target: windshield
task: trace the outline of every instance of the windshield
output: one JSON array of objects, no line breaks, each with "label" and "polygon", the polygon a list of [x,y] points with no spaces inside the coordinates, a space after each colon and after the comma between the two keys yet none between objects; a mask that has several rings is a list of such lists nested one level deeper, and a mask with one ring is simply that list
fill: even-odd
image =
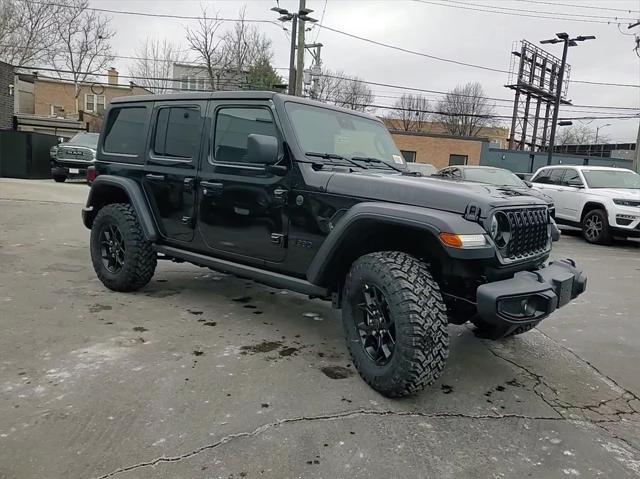
[{"label": "windshield", "polygon": [[[286,109],[300,146],[306,152],[312,152],[334,154],[348,158],[359,157],[375,158],[391,164],[404,165],[403,159],[390,134],[383,124],[377,121],[351,114],[325,108],[293,102],[286,102]],[[376,169],[376,163],[368,163],[367,167]]]},{"label": "windshield", "polygon": [[95,149],[97,148],[98,141],[99,135],[98,133],[78,133],[67,143],[75,145],[87,147]]},{"label": "windshield", "polygon": [[500,186],[525,186],[524,182],[518,178],[515,174],[509,171],[501,169],[475,168],[466,168],[464,171],[465,180],[473,182],[485,183]]},{"label": "windshield", "polygon": [[636,189],[640,189],[640,175],[639,175],[629,170],[620,169],[622,170],[581,170],[584,176],[588,186],[591,188],[615,188]]}]

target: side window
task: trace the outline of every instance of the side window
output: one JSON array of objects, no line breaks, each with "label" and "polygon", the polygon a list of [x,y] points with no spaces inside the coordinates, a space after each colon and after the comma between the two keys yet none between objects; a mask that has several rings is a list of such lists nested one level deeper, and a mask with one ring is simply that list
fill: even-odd
[{"label": "side window", "polygon": [[450,176],[453,178],[458,179],[462,179],[462,173],[460,169],[456,168],[452,168],[450,171]]},{"label": "side window", "polygon": [[577,186],[582,185],[582,181],[577,170],[573,169],[567,169],[563,179],[562,180],[562,184],[566,186]]},{"label": "side window", "polygon": [[103,149],[105,153],[110,154],[134,157],[139,156],[145,141],[145,133],[146,107],[124,107],[120,108],[115,108],[110,111],[105,130]]},{"label": "side window", "polygon": [[249,134],[258,134],[279,137],[270,110],[263,108],[240,108],[230,107],[219,109],[216,115],[214,141],[214,161],[219,162],[241,163],[247,161],[247,139]]},{"label": "side window", "polygon": [[166,157],[185,159],[191,159],[197,156],[200,143],[201,127],[201,121],[200,112],[198,107],[164,107],[159,109],[156,118],[156,125],[154,137],[152,145],[154,154]]},{"label": "side window", "polygon": [[547,184],[549,183],[549,170],[541,170],[537,175],[532,178],[532,182],[534,183]]},{"label": "side window", "polygon": [[560,185],[561,185],[563,175],[566,170],[564,169],[553,169],[550,171],[549,180],[549,184]]}]

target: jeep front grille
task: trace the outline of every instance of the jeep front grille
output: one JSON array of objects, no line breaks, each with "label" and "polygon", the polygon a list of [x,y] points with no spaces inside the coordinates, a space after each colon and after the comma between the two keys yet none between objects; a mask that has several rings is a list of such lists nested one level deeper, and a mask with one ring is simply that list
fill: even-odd
[{"label": "jeep front grille", "polygon": [[546,207],[534,208],[512,209],[503,211],[509,222],[511,233],[511,238],[507,245],[501,251],[503,258],[513,261],[523,259],[543,253],[548,249],[550,240],[548,230],[549,219],[548,218],[548,211]]}]

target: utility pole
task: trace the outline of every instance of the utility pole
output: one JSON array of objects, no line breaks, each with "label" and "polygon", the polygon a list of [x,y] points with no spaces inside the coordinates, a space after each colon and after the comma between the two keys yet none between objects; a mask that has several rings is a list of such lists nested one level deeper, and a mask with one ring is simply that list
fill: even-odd
[{"label": "utility pole", "polygon": [[563,42],[564,44],[562,59],[557,81],[553,115],[549,142],[548,151],[547,165],[551,165],[552,162],[556,130],[560,105],[562,98],[564,76],[567,57],[568,48],[572,46],[577,46],[576,42],[594,39],[597,37],[591,35],[587,36],[583,36],[581,35],[571,39],[568,34],[563,32],[564,33],[556,33],[557,38],[540,41],[541,44],[553,44]]},{"label": "utility pole", "polygon": [[[298,39],[297,50],[297,57],[295,85],[295,96],[302,96],[303,73],[304,69],[305,43],[305,27],[304,20],[298,17],[298,31],[297,35]],[[306,0],[299,0],[299,12],[305,10]]]},{"label": "utility pole", "polygon": [[[270,10],[276,12],[282,15],[277,19],[283,22],[292,21],[290,55],[288,89],[288,94],[295,95],[298,78],[301,83],[302,79],[302,70],[296,71],[295,65],[296,55],[296,41],[298,22],[300,22],[300,29],[302,32],[302,44],[304,44],[304,22],[317,22],[317,20],[308,16],[313,10],[305,8],[301,8],[298,12],[291,13],[286,9],[274,7]],[[302,64],[304,57],[304,48],[302,48]],[[304,5],[304,0],[300,0],[300,4]],[[300,61],[299,56],[297,61]]]}]

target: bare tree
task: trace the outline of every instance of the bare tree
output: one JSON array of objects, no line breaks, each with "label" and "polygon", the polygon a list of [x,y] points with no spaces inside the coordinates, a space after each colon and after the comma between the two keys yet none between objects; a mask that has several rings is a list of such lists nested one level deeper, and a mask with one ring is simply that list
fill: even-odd
[{"label": "bare tree", "polygon": [[197,56],[197,61],[201,63],[205,69],[209,78],[211,88],[214,89],[218,86],[216,79],[219,68],[224,66],[225,55],[222,46],[222,40],[217,33],[222,23],[218,18],[217,11],[214,16],[208,15],[206,7],[202,7],[202,17],[194,28],[186,27],[186,39],[190,48]]},{"label": "bare tree", "polygon": [[[558,128],[555,140],[555,145],[577,145],[596,144],[596,129],[591,127],[588,125],[575,125],[567,128],[564,127]],[[609,137],[605,134],[598,134],[598,143],[605,143],[609,141]]]},{"label": "bare tree", "polygon": [[31,66],[47,58],[49,52],[56,48],[56,19],[65,5],[59,2],[32,2],[28,0],[0,0],[0,60],[16,66]]},{"label": "bare tree", "polygon": [[411,94],[403,94],[395,103],[389,119],[395,124],[399,124],[403,131],[422,131],[424,124],[429,118],[429,111],[428,113],[429,104],[428,100],[420,94],[415,95]]},{"label": "bare tree", "polygon": [[81,85],[99,72],[105,69],[113,60],[110,42],[115,33],[109,26],[110,19],[93,10],[89,10],[88,0],[68,0],[67,5],[58,14],[55,20],[57,36],[57,47],[54,51],[49,50],[51,63],[56,69],[58,75],[62,78],[69,78],[75,84],[75,94],[76,112],[79,111],[78,99]]},{"label": "bare tree", "polygon": [[447,132],[452,135],[465,136],[477,136],[482,128],[494,126],[495,107],[487,98],[481,85],[476,82],[470,82],[463,86],[459,85],[445,95],[444,99],[438,102],[436,117],[444,126]]},{"label": "bare tree", "polygon": [[318,100],[334,104],[341,107],[359,111],[366,111],[372,108],[375,97],[372,91],[362,80],[357,77],[348,76],[342,72],[333,72],[329,70],[323,70],[320,76],[320,80],[315,95]]},{"label": "bare tree", "polygon": [[255,24],[251,24],[246,21],[246,6],[239,11],[239,20],[233,24],[233,28],[222,36],[222,41],[223,61],[225,69],[233,69],[239,75],[246,72],[257,63],[266,61],[270,62],[273,56],[272,48],[272,42],[259,30]]},{"label": "bare tree", "polygon": [[139,44],[135,51],[136,58],[130,70],[131,75],[136,78],[136,83],[158,94],[167,93],[171,92],[173,88],[173,79],[171,78],[173,73],[173,64],[177,62],[185,62],[186,56],[181,50],[178,44],[171,42],[166,39],[152,38],[147,38]]}]

